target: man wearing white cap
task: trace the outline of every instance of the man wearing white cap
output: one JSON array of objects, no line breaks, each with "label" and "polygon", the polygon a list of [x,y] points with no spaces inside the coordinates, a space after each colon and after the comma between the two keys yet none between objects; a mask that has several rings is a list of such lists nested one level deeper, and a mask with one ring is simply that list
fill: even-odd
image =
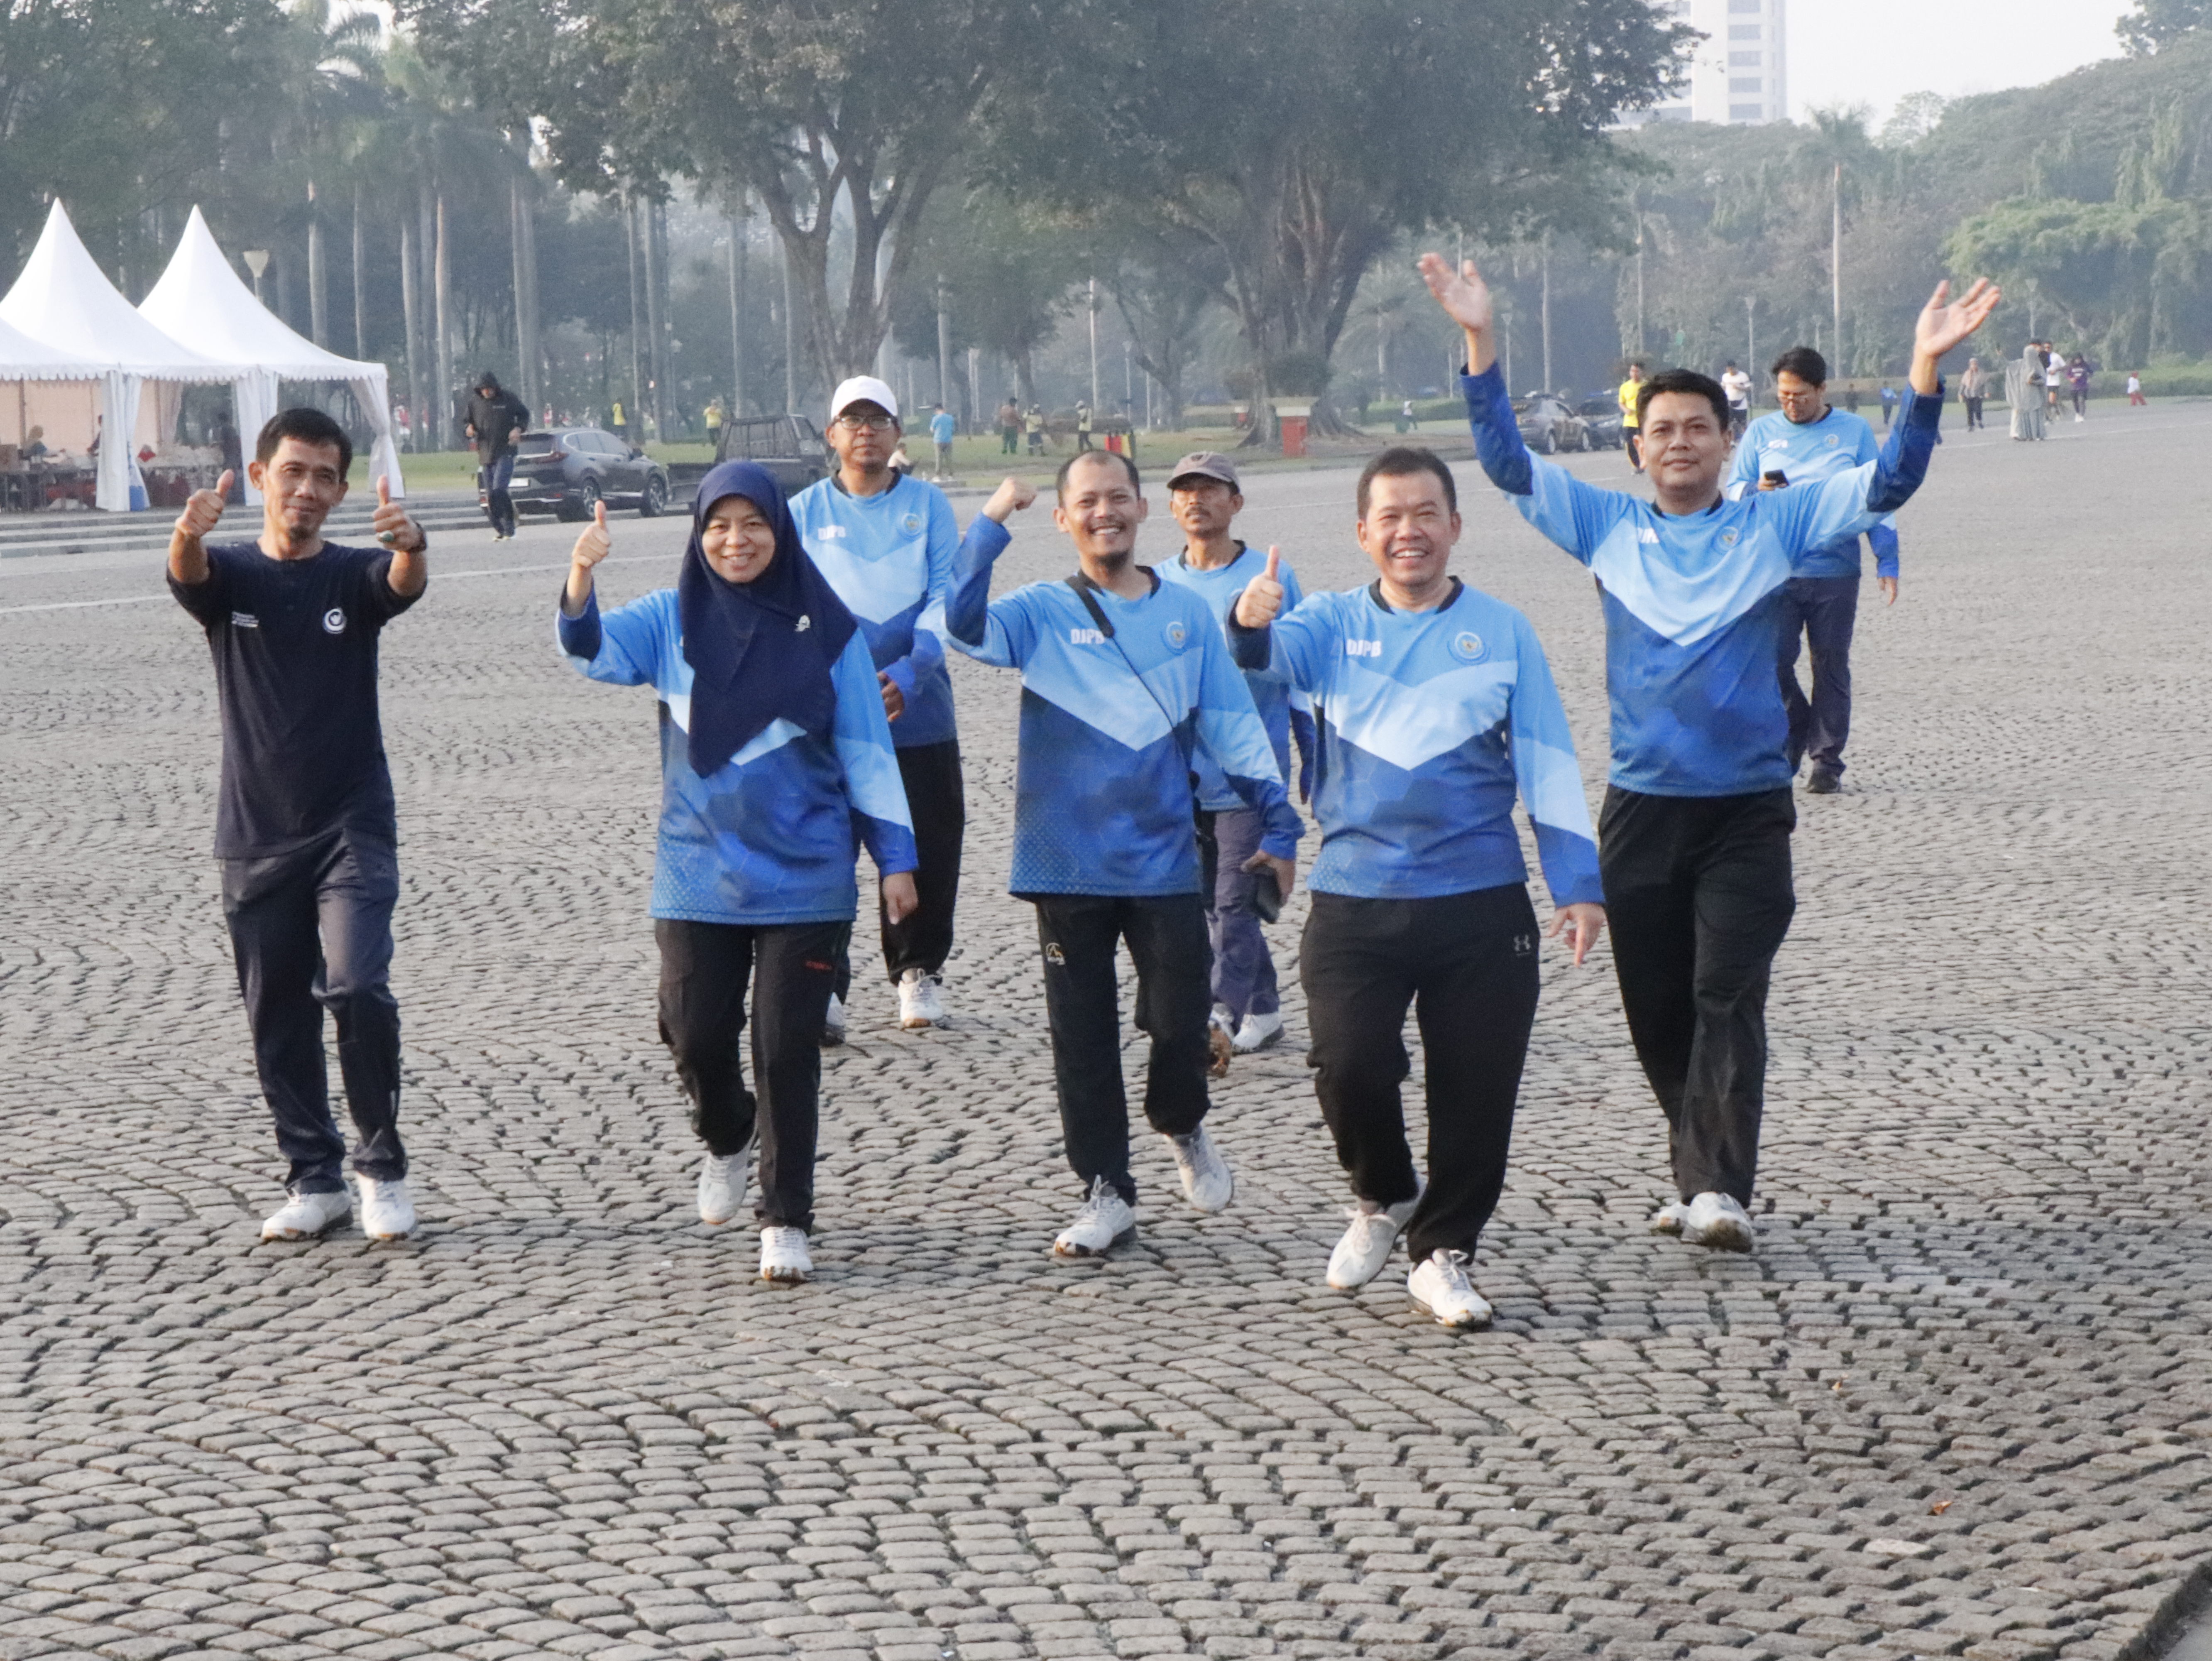
[{"label": "man wearing white cap", "polygon": [[[900,1025],[921,1029],[944,1021],[940,974],[951,949],[964,831],[964,797],[953,704],[942,640],[944,608],[960,534],[951,506],[938,487],[891,468],[902,435],[896,396],[886,383],[870,375],[842,381],[831,398],[827,431],[840,466],[791,500],[791,511],[809,557],[860,624],[875,663],[913,822],[918,861],[916,909],[901,922],[882,916],[881,936],[887,971],[898,989]],[[842,1042],[850,977],[849,952],[841,966],[823,1042]]]}]

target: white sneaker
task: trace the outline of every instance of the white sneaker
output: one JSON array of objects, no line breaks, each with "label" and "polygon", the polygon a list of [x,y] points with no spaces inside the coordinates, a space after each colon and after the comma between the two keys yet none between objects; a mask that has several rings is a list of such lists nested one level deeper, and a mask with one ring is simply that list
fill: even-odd
[{"label": "white sneaker", "polygon": [[838,1047],[846,1042],[847,1028],[845,1007],[841,998],[833,994],[830,999],[820,1040],[823,1048]]},{"label": "white sneaker", "polygon": [[761,1230],[761,1254],[760,1279],[771,1284],[795,1285],[805,1282],[813,1271],[805,1230],[787,1226],[770,1226]]},{"label": "white sneaker", "polygon": [[1466,1253],[1440,1248],[1412,1271],[1406,1284],[1413,1302],[1442,1325],[1460,1329],[1472,1329],[1489,1326],[1494,1315],[1491,1305],[1474,1288],[1468,1271],[1468,1259]]},{"label": "white sneaker", "polygon": [[292,1195],[280,1209],[263,1221],[261,1234],[262,1240],[294,1240],[321,1235],[349,1215],[352,1207],[350,1194],[342,1189],[333,1192]]},{"label": "white sneaker", "polygon": [[750,1138],[745,1147],[734,1155],[719,1156],[708,1152],[703,1156],[698,1176],[696,1194],[698,1212],[702,1222],[716,1227],[731,1220],[738,1214],[743,1203],[752,1146]]},{"label": "white sneaker", "polygon": [[371,1238],[387,1241],[405,1238],[416,1229],[416,1215],[404,1179],[380,1180],[363,1176],[359,1177],[362,1189],[362,1223],[364,1232]]},{"label": "white sneaker", "polygon": [[1233,1173],[1201,1126],[1185,1136],[1164,1135],[1176,1161],[1182,1185],[1191,1204],[1201,1213],[1216,1214],[1224,1210],[1233,1199],[1235,1186]]},{"label": "white sneaker", "polygon": [[1410,1220],[1426,1186],[1423,1179],[1413,1198],[1391,1207],[1373,1208],[1364,1201],[1346,1212],[1352,1223],[1331,1254],[1326,1282],[1334,1288],[1349,1290],[1364,1286],[1376,1275],[1389,1258],[1397,1238]]},{"label": "white sneaker", "polygon": [[1091,1194],[1069,1225],[1053,1243],[1053,1255],[1065,1259],[1103,1256],[1114,1246],[1134,1238],[1137,1226],[1133,1209],[1106,1177],[1095,1178]]},{"label": "white sneaker", "polygon": [[1689,1202],[1675,1202],[1662,1207],[1650,1220],[1650,1231],[1656,1234],[1678,1236],[1682,1233],[1685,1222],[1691,1208]]},{"label": "white sneaker", "polygon": [[903,970],[898,987],[900,1024],[902,1029],[915,1030],[942,1025],[946,1017],[940,995],[941,978],[916,967]]},{"label": "white sneaker", "polygon": [[1686,1242],[1720,1250],[1749,1253],[1753,1248],[1754,1239],[1752,1220],[1741,1204],[1729,1195],[1709,1192],[1697,1196],[1688,1208],[1680,1232]]},{"label": "white sneaker", "polygon": [[1279,1042],[1284,1033],[1284,1024],[1279,1013],[1248,1013],[1233,1039],[1234,1048],[1238,1054],[1251,1054]]}]

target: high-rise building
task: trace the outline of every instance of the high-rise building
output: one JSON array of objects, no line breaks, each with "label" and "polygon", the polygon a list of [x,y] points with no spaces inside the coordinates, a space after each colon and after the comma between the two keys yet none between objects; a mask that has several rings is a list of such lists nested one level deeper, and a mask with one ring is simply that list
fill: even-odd
[{"label": "high-rise building", "polygon": [[1684,95],[1635,119],[1754,124],[1789,119],[1786,72],[1786,0],[1651,0],[1655,10],[1668,17],[1686,22],[1705,34],[1694,51],[1691,76]]}]

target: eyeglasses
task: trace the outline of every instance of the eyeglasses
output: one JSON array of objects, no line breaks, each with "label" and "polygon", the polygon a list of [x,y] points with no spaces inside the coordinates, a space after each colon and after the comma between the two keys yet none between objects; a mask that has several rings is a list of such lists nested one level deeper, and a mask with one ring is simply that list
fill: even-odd
[{"label": "eyeglasses", "polygon": [[855,432],[862,431],[880,432],[886,431],[896,424],[895,417],[881,414],[871,416],[849,414],[839,417],[832,424]]}]

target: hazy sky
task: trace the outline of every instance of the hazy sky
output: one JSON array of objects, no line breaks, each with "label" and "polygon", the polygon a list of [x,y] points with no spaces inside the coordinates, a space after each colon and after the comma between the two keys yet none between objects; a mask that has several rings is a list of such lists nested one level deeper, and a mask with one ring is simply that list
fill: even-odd
[{"label": "hazy sky", "polygon": [[1875,106],[1877,125],[1899,95],[1923,89],[1953,96],[2043,82],[2086,64],[2120,53],[2113,24],[2135,9],[2131,0],[1789,0],[1789,74],[1792,117],[1802,121],[1809,108],[1862,102]]}]

